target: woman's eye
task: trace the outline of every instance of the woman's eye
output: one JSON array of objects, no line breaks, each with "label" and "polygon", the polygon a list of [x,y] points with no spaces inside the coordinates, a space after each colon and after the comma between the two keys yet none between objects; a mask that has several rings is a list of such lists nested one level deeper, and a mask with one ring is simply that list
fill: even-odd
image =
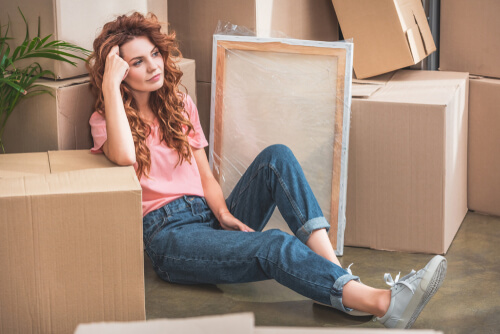
[{"label": "woman's eye", "polygon": [[152,56],[155,57],[159,55],[159,51],[154,51],[156,52],[153,52]]},{"label": "woman's eye", "polygon": [[142,62],[142,60],[139,60],[133,63],[134,66],[139,66]]}]

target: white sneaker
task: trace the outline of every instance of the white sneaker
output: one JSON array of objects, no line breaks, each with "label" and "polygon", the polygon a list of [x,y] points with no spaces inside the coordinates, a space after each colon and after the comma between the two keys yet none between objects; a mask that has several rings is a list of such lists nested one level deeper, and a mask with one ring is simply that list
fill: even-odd
[{"label": "white sneaker", "polygon": [[417,272],[413,271],[399,280],[399,273],[394,282],[390,274],[385,274],[386,283],[391,286],[391,302],[388,311],[382,318],[373,318],[382,323],[385,327],[392,328],[410,328],[413,324],[425,306],[441,285],[445,277],[447,266],[447,261],[443,256],[437,255],[429,261],[425,267]]},{"label": "white sneaker", "polygon": [[[374,317],[373,316],[372,314],[366,312],[355,310],[353,308],[353,310],[349,312],[347,311],[342,311],[352,316],[365,316],[363,317],[370,316]],[[351,275],[353,275],[351,270],[350,268],[353,264],[352,262],[345,270]],[[316,301],[314,301],[314,303],[332,308],[334,308],[330,305],[324,304]]]}]

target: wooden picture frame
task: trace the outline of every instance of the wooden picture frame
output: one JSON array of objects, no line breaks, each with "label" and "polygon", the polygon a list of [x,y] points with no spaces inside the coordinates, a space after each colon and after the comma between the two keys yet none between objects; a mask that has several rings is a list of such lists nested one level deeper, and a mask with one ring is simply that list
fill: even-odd
[{"label": "wooden picture frame", "polygon": [[210,147],[210,163],[215,176],[227,197],[239,178],[260,151],[271,144],[284,144],[290,147],[298,159],[330,225],[329,238],[338,256],[343,255],[343,238],[345,226],[348,139],[349,135],[352,69],[352,42],[322,42],[286,39],[262,38],[243,36],[214,35],[213,53]]}]

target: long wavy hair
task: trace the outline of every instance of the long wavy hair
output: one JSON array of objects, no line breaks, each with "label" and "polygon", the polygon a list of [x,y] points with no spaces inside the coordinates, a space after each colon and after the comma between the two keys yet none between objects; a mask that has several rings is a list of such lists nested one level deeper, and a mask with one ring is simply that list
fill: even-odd
[{"label": "long wavy hair", "polygon": [[[195,131],[183,104],[183,97],[178,88],[182,74],[176,65],[176,58],[182,57],[174,33],[168,34],[161,32],[161,24],[155,15],[150,13],[146,16],[136,12],[129,15],[118,16],[115,20],[105,24],[102,31],[93,43],[94,50],[88,59],[86,65],[90,75],[91,88],[96,97],[95,110],[104,115],[105,109],[102,87],[106,58],[112,47],[116,45],[121,46],[139,36],[145,36],[157,47],[164,61],[164,73],[163,86],[150,94],[149,105],[158,120],[161,139],[167,146],[176,150],[179,158],[176,166],[180,164],[185,160],[191,163],[192,156],[187,137],[190,131]],[[151,158],[150,151],[146,144],[146,139],[151,132],[151,128],[139,116],[139,111],[130,87],[123,81],[120,86],[120,90],[126,114],[131,130],[135,147],[137,166],[136,172],[139,179],[144,175],[148,177],[151,165]]]}]

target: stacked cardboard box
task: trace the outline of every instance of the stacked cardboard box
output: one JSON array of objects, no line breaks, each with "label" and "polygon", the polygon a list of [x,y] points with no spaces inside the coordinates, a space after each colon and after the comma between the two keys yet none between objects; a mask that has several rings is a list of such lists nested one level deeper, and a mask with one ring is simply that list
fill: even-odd
[{"label": "stacked cardboard box", "polygon": [[133,167],[118,167],[107,160],[104,155],[92,155],[89,150],[0,155],[0,264],[0,333],[72,333],[79,323],[92,321],[128,321],[145,319],[145,305],[143,260],[141,189]]},{"label": "stacked cardboard box", "polygon": [[[88,77],[58,81],[40,80],[40,83],[50,90],[53,96],[46,94],[24,100],[18,105],[9,118],[3,138],[5,149],[7,153],[41,152],[51,150],[88,149],[92,147],[89,120],[94,110],[95,98],[89,88]],[[179,68],[183,73],[181,90],[189,93],[196,104],[195,60],[182,58],[179,62]]]},{"label": "stacked cardboard box", "polygon": [[467,211],[466,194],[467,184],[467,117],[468,73],[402,70],[395,73],[389,81],[374,84],[371,90],[366,88],[367,82],[361,86],[362,94],[356,93],[356,83],[353,88],[353,93],[362,96],[353,96],[349,154],[345,245],[368,247],[376,249],[443,254],[447,251]]},{"label": "stacked cardboard box", "polygon": [[[3,138],[6,153],[42,152],[52,150],[82,149],[92,147],[92,142],[88,121],[93,110],[95,99],[89,89],[87,71],[82,60],[77,62],[77,67],[50,59],[36,59],[44,69],[53,71],[58,81],[40,80],[39,84],[45,86],[54,96],[43,95],[25,100],[18,105],[9,118]],[[14,39],[9,41],[11,49],[21,44],[26,34],[26,27],[17,7],[21,9],[28,22],[30,36],[37,36],[38,19],[40,15],[40,33],[42,37],[52,34],[52,38],[70,42],[91,50],[94,39],[106,22],[112,20],[118,15],[127,14],[135,10],[144,13],[152,10],[167,26],[167,1],[153,0],[143,0],[107,1],[104,7],[102,0],[78,1],[45,0],[41,1],[18,0],[20,1],[2,1],[2,9],[0,16],[2,24],[9,22],[9,33]],[[184,60],[179,65],[184,74],[183,82],[192,97],[196,103],[195,65],[193,60]],[[28,62],[21,62],[19,66],[24,66]]]},{"label": "stacked cardboard box", "polygon": [[169,27],[171,31],[175,31],[180,44],[181,50],[184,56],[195,60],[197,65],[196,74],[199,99],[198,105],[201,124],[204,132],[208,135],[210,128],[210,109],[212,58],[212,37],[216,30],[219,21],[226,22],[243,27],[255,32],[260,36],[280,35],[279,37],[287,36],[293,38],[329,41],[338,40],[338,25],[332,4],[330,0],[276,0],[272,1],[264,0],[243,0],[239,1],[223,0],[168,0]]},{"label": "stacked cardboard box", "polygon": [[500,52],[500,21],[498,17],[500,10],[500,2],[493,0],[478,0],[474,1],[462,0],[441,0],[440,42],[440,70],[445,70],[467,72],[471,74],[500,78],[500,67],[498,63],[498,56]]},{"label": "stacked cardboard box", "polygon": [[470,77],[469,118],[468,179],[468,205],[469,209],[484,213],[500,216],[500,175],[499,171],[500,161],[500,133],[499,129],[500,123],[500,79]]},{"label": "stacked cardboard box", "polygon": [[469,209],[489,214],[500,215],[500,174],[497,167],[500,162],[500,133],[498,129],[500,118],[499,106],[500,86],[500,67],[498,63],[498,56],[500,52],[500,21],[497,16],[500,11],[500,2],[487,0],[470,1],[464,0],[442,0],[441,5],[441,27],[440,70],[463,71],[471,73],[470,84],[468,170],[468,203]]},{"label": "stacked cardboard box", "polygon": [[[13,46],[21,45],[26,34],[24,22],[18,10],[20,8],[27,20],[31,37],[37,36],[38,18],[40,16],[40,32],[42,37],[52,34],[52,38],[56,40],[63,40],[91,50],[93,42],[105,23],[113,19],[118,15],[126,14],[135,11],[146,13],[151,10],[166,24],[167,18],[166,0],[115,0],[103,2],[99,0],[76,0],[72,1],[54,0],[43,0],[37,1],[23,0],[15,1],[2,1],[2,10],[0,14],[0,21],[3,25],[10,21],[10,35],[15,38],[9,43]],[[67,79],[88,74],[82,61],[77,61],[77,68],[69,64],[49,59],[41,59],[39,62],[44,69],[53,71],[58,79]]]},{"label": "stacked cardboard box", "polygon": [[352,38],[355,46],[354,59],[354,71],[358,79],[371,77],[416,64],[436,50],[434,42],[421,1],[417,0],[332,0],[337,14],[344,38],[348,39]]}]

